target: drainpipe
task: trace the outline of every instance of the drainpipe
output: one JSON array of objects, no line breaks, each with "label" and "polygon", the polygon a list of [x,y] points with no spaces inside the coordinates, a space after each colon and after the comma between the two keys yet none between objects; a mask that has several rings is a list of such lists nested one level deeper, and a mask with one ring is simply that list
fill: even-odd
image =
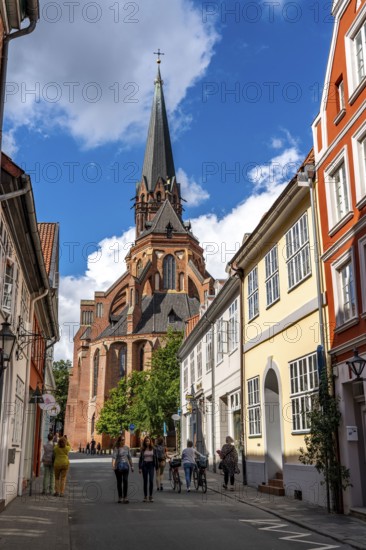
[{"label": "drainpipe", "polygon": [[[18,484],[18,496],[22,496],[23,490],[23,480],[24,466],[25,454],[27,431],[27,417],[28,409],[27,411],[28,402],[24,403],[23,418],[23,428],[22,437],[21,452],[19,473]],[[49,291],[48,289],[41,294],[33,299],[31,303],[30,312],[30,319],[33,319],[35,306],[36,302],[44,298],[48,295]],[[29,388],[30,377],[31,363],[31,358],[30,355],[27,364],[26,372],[25,391],[27,392]],[[33,462],[31,465],[31,478],[33,478]],[[34,440],[33,445],[34,447]]]},{"label": "drainpipe", "polygon": [[39,7],[38,0],[27,0],[27,15],[31,23],[25,28],[5,36],[3,42],[0,76],[0,154],[2,154],[3,121],[4,117],[6,82],[9,45],[10,41],[28,34],[32,33],[36,27],[39,16]]}]

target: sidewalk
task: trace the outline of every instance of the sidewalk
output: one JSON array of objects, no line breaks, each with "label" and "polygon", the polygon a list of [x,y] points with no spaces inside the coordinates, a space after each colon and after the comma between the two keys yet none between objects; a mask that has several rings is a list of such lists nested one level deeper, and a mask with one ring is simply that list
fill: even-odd
[{"label": "sidewalk", "polygon": [[366,549],[366,522],[357,519],[349,516],[334,514],[328,514],[325,508],[287,497],[278,497],[278,496],[260,493],[254,488],[246,486],[238,482],[235,485],[235,491],[233,492],[223,489],[223,476],[220,472],[216,474],[209,470],[207,474],[208,488],[215,492],[223,494],[223,498],[232,499],[268,512],[281,519],[293,523],[310,531],[327,536],[340,543],[347,544],[357,549]]}]

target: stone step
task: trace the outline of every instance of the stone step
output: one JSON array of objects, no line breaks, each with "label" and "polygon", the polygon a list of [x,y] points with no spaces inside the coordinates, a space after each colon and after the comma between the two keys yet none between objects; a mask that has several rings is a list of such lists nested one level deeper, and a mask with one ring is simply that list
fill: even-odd
[{"label": "stone step", "polygon": [[366,508],[364,507],[355,507],[350,509],[350,515],[359,519],[366,522]]},{"label": "stone step", "polygon": [[263,493],[279,496],[285,496],[285,490],[283,487],[279,487],[270,485],[259,485],[258,488],[258,492]]}]

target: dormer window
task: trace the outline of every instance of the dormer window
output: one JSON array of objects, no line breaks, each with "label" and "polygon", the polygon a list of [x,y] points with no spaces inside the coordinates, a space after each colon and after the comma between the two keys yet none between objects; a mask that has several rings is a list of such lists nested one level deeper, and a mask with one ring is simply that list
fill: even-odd
[{"label": "dormer window", "polygon": [[161,201],[161,192],[157,192],[156,199],[159,204]]}]

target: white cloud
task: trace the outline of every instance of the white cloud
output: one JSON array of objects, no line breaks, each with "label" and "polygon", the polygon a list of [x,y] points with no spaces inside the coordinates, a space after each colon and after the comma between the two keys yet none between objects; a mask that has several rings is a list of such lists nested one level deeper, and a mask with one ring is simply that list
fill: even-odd
[{"label": "white cloud", "polygon": [[187,206],[194,207],[199,205],[210,197],[209,193],[202,187],[192,178],[188,177],[184,170],[181,168],[179,168],[176,174],[177,180],[181,185],[181,194],[183,198],[186,202]]},{"label": "white cloud", "polygon": [[276,149],[281,149],[283,146],[283,141],[281,138],[277,138],[273,137],[271,140],[271,142],[270,147]]},{"label": "white cloud", "polygon": [[15,127],[25,126],[45,132],[58,126],[68,132],[85,147],[90,148],[113,141],[131,142],[131,138],[145,137],[156,70],[153,53],[158,45],[167,54],[163,57],[162,76],[168,84],[165,89],[167,107],[171,112],[175,111],[191,85],[204,74],[213,54],[213,48],[219,37],[212,25],[203,23],[200,9],[188,0],[177,0],[173,2],[144,0],[138,2],[101,4],[85,1],[64,3],[49,2],[41,6],[41,19],[34,33],[11,43],[7,81],[6,114]]},{"label": "white cloud", "polygon": [[4,153],[10,157],[12,157],[17,153],[19,148],[16,142],[15,135],[15,131],[16,130],[12,129],[8,131],[3,133],[2,149]]},{"label": "white cloud", "polygon": [[[283,152],[262,165],[264,175],[261,181],[261,185],[255,186],[253,194],[244,200],[223,217],[219,218],[216,214],[208,213],[191,220],[193,232],[199,239],[205,255],[207,270],[216,278],[226,278],[225,268],[228,262],[241,245],[244,234],[252,232],[287,184],[301,163],[303,157],[298,148],[290,144]],[[79,278],[71,277],[65,277],[61,278],[60,295],[60,324],[63,331],[62,341],[56,346],[56,358],[72,358],[72,339],[69,335],[70,322],[77,328],[79,320],[79,307],[80,299],[92,299],[95,290],[105,290],[123,274],[125,270],[124,258],[135,238],[134,228],[130,228],[119,237],[106,238],[99,243],[99,251],[91,254],[88,258],[87,270],[84,276]],[[272,176],[271,166],[276,166]],[[289,142],[293,143],[294,139],[290,136]],[[289,170],[290,164],[294,170]]]}]

